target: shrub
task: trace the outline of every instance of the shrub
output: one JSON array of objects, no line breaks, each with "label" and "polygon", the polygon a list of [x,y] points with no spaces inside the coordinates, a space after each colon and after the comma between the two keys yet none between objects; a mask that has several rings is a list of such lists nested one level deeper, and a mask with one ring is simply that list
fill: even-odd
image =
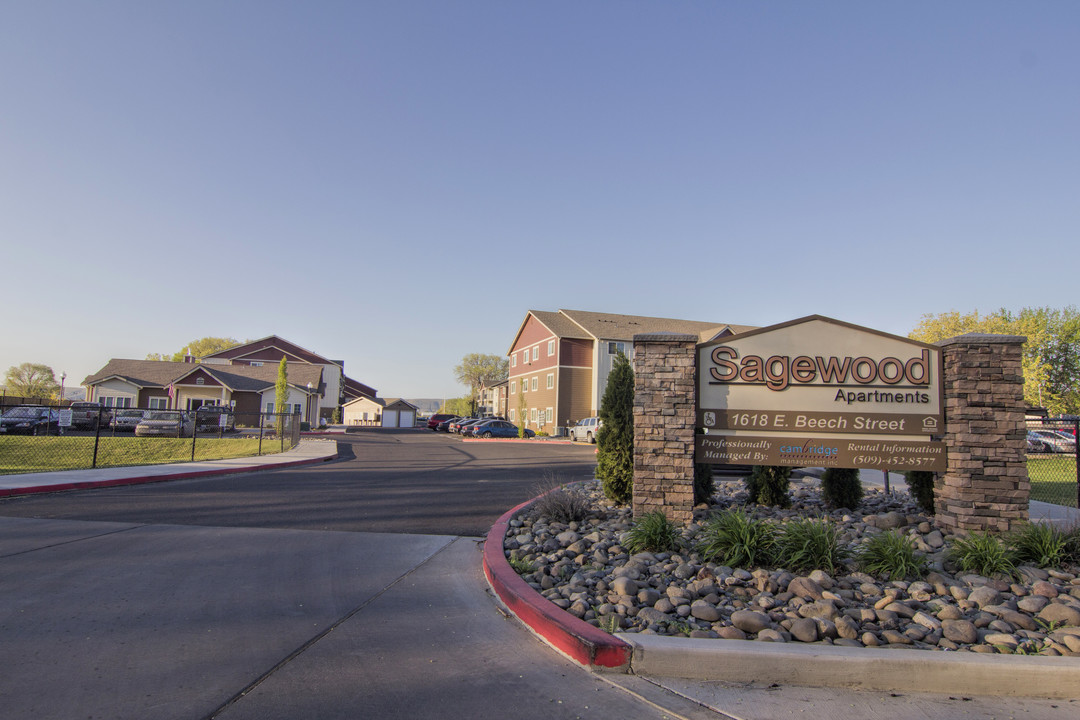
[{"label": "shrub", "polygon": [[706,464],[694,464],[694,505],[708,502],[712,495],[715,489],[713,477],[713,472],[712,465]]},{"label": "shrub", "polygon": [[675,550],[678,546],[679,536],[678,528],[666,517],[662,511],[657,510],[643,516],[635,522],[624,538],[622,543],[624,547],[632,553],[646,552],[663,552]]},{"label": "shrub", "polygon": [[822,497],[828,507],[854,509],[858,507],[863,495],[863,490],[858,469],[838,468],[829,468],[823,474],[821,480]]},{"label": "shrub", "polygon": [[1065,531],[1066,542],[1065,543],[1064,558],[1066,562],[1080,564],[1080,523]]},{"label": "shrub", "polygon": [[565,487],[550,487],[542,491],[532,508],[538,515],[558,522],[565,523],[584,520],[588,517],[591,507],[591,503],[588,497],[577,488]]},{"label": "shrub", "polygon": [[796,570],[822,569],[831,573],[836,571],[849,554],[847,548],[840,545],[836,525],[821,519],[804,518],[789,522],[781,528],[777,542],[777,561],[781,566]]},{"label": "shrub", "polygon": [[904,473],[906,483],[912,497],[923,511],[932,516],[935,512],[934,501],[934,486],[936,474],[928,471],[909,471]]},{"label": "shrub", "polygon": [[631,501],[633,488],[633,421],[634,376],[627,357],[621,352],[616,355],[602,400],[599,416],[603,423],[597,435],[597,477],[601,480],[605,496],[617,504],[626,504]]},{"label": "shrub", "polygon": [[791,472],[791,468],[778,466],[755,466],[746,482],[750,502],[769,506],[788,507],[791,501],[788,494]]},{"label": "shrub", "polygon": [[986,577],[1002,576],[1010,578],[1016,575],[1015,553],[997,538],[987,533],[974,532],[964,538],[959,538],[954,540],[948,557],[964,572],[973,572]]},{"label": "shrub", "polygon": [[1014,549],[1017,563],[1029,563],[1041,568],[1052,567],[1059,567],[1067,561],[1068,536],[1065,531],[1060,530],[1048,523],[1027,523],[1008,537],[1009,544]]},{"label": "shrub", "polygon": [[776,527],[765,521],[753,518],[741,510],[731,510],[714,514],[701,531],[699,551],[707,560],[731,567],[750,567],[767,565],[772,562],[776,541]]},{"label": "shrub", "polygon": [[857,553],[856,559],[859,567],[865,572],[871,575],[884,578],[891,581],[922,577],[927,569],[927,560],[924,556],[916,552],[913,540],[895,531],[889,531],[872,536],[869,540]]}]

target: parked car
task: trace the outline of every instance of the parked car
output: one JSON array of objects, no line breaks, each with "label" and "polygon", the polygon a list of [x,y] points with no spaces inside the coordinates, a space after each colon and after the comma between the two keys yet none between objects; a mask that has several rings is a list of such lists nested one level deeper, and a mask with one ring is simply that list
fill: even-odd
[{"label": "parked car", "polygon": [[449,426],[454,422],[460,418],[455,416],[438,423],[435,429],[440,432],[449,432]]},{"label": "parked car", "polygon": [[119,409],[114,411],[111,423],[111,427],[114,432],[134,432],[137,425],[143,418],[145,411],[141,409]]},{"label": "parked car", "polygon": [[449,432],[456,433],[460,433],[464,425],[468,423],[478,421],[480,418],[468,417],[461,417],[456,420],[451,422],[448,427]]},{"label": "parked car", "polygon": [[1029,453],[1041,453],[1052,452],[1047,442],[1034,432],[1029,430],[1026,437],[1026,451]]},{"label": "parked car", "polygon": [[[215,433],[220,431],[231,432],[235,430],[233,411],[231,407],[218,405],[203,405],[196,410],[196,427],[200,433],[205,432]],[[224,424],[221,423],[224,417]]]},{"label": "parked car", "polygon": [[193,435],[195,426],[195,421],[193,417],[185,412],[177,411],[149,410],[134,428],[136,437],[153,436],[180,437],[189,437]]},{"label": "parked car", "polygon": [[[519,430],[516,425],[508,421],[496,419],[486,419],[464,428],[463,435],[482,438],[519,438]],[[524,437],[530,438],[536,434],[531,429],[524,429]]]},{"label": "parked car", "polygon": [[112,412],[99,402],[80,402],[71,403],[72,419],[71,424],[72,428],[95,430],[99,427],[109,427],[112,417]]},{"label": "parked car", "polygon": [[602,423],[598,417],[592,417],[583,419],[570,428],[570,435],[573,441],[582,441],[592,443],[596,443],[596,434]]},{"label": "parked car", "polygon": [[9,434],[42,435],[50,434],[55,435],[61,434],[61,429],[59,425],[59,412],[44,406],[23,405],[11,408],[0,416],[0,433]]},{"label": "parked car", "polygon": [[1063,453],[1076,453],[1076,439],[1070,435],[1056,431],[1050,430],[1037,430],[1033,433],[1048,446],[1050,452]]},{"label": "parked car", "polygon": [[427,421],[427,427],[434,431],[438,431],[438,425],[444,421],[454,419],[457,417],[451,414],[437,413],[431,416]]}]

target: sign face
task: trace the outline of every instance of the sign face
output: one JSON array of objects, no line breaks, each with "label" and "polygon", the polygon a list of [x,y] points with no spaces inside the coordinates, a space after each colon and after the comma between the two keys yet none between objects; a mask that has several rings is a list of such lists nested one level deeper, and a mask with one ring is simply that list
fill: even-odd
[{"label": "sign face", "polygon": [[697,462],[709,464],[769,465],[773,466],[857,468],[900,470],[920,470],[943,472],[947,469],[945,444],[940,442],[915,441],[880,438],[872,440],[811,436],[762,436],[698,434],[696,444]]},{"label": "sign face", "polygon": [[59,411],[59,419],[58,423],[60,427],[71,427],[73,418],[73,410],[69,409],[63,409]]},{"label": "sign face", "polygon": [[[698,346],[698,426],[712,442],[697,462],[834,467],[887,467],[891,469],[939,469],[927,466],[937,456],[944,463],[944,445],[928,443],[928,436],[944,432],[940,350],[933,346],[819,316],[813,316],[718,340]],[[769,441],[767,450],[755,450],[767,456],[751,462],[731,443],[748,435]],[[816,447],[812,439],[818,436],[832,453],[827,457],[793,457],[801,453],[778,449]],[[896,451],[863,451],[854,446],[891,445]],[[873,459],[902,460],[904,464],[874,464]],[[737,456],[740,460],[718,459]]]}]

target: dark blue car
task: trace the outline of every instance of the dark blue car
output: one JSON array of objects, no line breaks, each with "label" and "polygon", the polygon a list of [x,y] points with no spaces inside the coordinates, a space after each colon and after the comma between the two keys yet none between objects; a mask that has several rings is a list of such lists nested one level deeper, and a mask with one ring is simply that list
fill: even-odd
[{"label": "dark blue car", "polygon": [[[515,438],[519,437],[519,431],[517,426],[509,421],[501,420],[487,420],[465,428],[462,433],[472,437],[485,438]],[[531,430],[525,428],[524,437],[531,438],[536,434]]]},{"label": "dark blue car", "polygon": [[59,435],[61,431],[59,424],[59,414],[56,410],[41,406],[17,406],[6,411],[0,419],[0,433],[11,434],[42,435],[50,434]]}]

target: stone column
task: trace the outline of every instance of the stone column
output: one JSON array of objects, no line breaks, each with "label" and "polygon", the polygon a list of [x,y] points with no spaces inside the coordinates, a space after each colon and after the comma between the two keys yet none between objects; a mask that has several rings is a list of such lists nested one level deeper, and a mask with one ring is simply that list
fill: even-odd
[{"label": "stone column", "polygon": [[652,333],[634,335],[635,392],[633,412],[634,424],[634,473],[632,506],[634,518],[661,509],[671,521],[682,524],[691,523],[693,515],[694,440],[696,405],[695,371],[697,335],[671,333]]},{"label": "stone column", "polygon": [[1027,519],[1030,489],[1026,460],[1026,435],[1021,358],[1021,347],[1026,338],[1017,336],[969,334],[938,342],[943,350],[943,373],[948,470],[936,486],[936,524],[944,530],[1008,531]]}]

